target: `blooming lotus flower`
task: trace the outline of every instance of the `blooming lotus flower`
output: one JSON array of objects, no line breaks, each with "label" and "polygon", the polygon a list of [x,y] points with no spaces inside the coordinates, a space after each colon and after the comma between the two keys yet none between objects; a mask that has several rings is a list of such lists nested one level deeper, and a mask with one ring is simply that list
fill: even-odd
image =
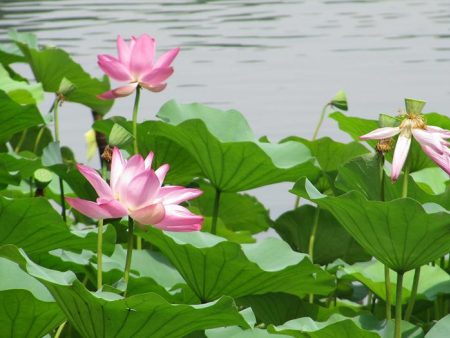
[{"label": "blooming lotus flower", "polygon": [[172,62],[179,52],[179,48],[172,49],[164,54],[154,63],[154,57],[156,44],[155,39],[146,34],[142,34],[139,38],[133,37],[128,44],[118,35],[117,42],[118,58],[108,55],[98,55],[98,64],[103,71],[110,77],[118,81],[126,81],[129,85],[122,86],[106,92],[98,96],[100,99],[113,99],[130,95],[136,90],[137,86],[142,87],[154,92],[162,91],[166,86],[165,80],[173,74]]},{"label": "blooming lotus flower", "polygon": [[394,181],[398,179],[407,157],[411,142],[411,138],[414,137],[420,145],[423,151],[440,167],[450,176],[450,150],[448,147],[450,143],[446,140],[450,138],[450,131],[434,126],[427,126],[424,121],[423,117],[419,114],[408,113],[399,126],[400,127],[387,127],[379,128],[359,138],[363,140],[375,139],[377,140],[388,139],[400,133],[395,147],[392,164],[391,179]]},{"label": "blooming lotus flower", "polygon": [[93,187],[98,195],[96,202],[75,198],[66,197],[67,202],[75,209],[91,218],[98,219],[123,217],[128,215],[142,225],[152,225],[163,230],[176,231],[193,231],[200,230],[203,221],[203,217],[193,214],[179,203],[195,198],[202,194],[202,190],[186,188],[179,186],[161,186],[169,169],[167,164],[161,166],[155,171],[150,168],[154,154],[150,153],[145,160],[139,155],[133,155],[128,161],[124,160],[118,148],[114,148],[112,157],[110,181],[110,185],[92,168],[79,164],[77,168]]}]

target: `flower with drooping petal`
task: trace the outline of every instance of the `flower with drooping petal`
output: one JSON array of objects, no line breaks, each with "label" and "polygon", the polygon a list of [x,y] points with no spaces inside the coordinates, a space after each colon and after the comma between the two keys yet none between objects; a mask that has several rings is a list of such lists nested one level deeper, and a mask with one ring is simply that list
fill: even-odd
[{"label": "flower with drooping petal", "polygon": [[379,128],[367,134],[360,137],[361,140],[377,139],[376,140],[388,139],[400,133],[395,147],[392,164],[391,179],[394,181],[398,179],[408,154],[411,142],[411,138],[414,137],[420,145],[423,151],[440,167],[450,176],[450,150],[448,147],[450,143],[446,140],[450,138],[450,131],[434,126],[427,126],[423,118],[420,114],[407,113],[402,121],[399,127],[387,127]]},{"label": "flower with drooping petal", "polygon": [[179,52],[179,48],[175,48],[160,56],[158,60],[154,63],[154,57],[156,46],[155,39],[145,33],[137,38],[133,36],[129,43],[125,42],[120,35],[117,39],[118,58],[110,55],[98,55],[98,64],[103,71],[110,77],[115,80],[128,82],[128,84],[106,92],[98,96],[100,99],[113,99],[130,95],[136,90],[137,86],[142,87],[154,92],[161,92],[166,86],[165,81],[172,75],[173,71],[171,64]]},{"label": "flower with drooping petal", "polygon": [[164,164],[155,171],[151,168],[154,153],[150,153],[145,160],[139,155],[132,156],[128,161],[124,160],[118,148],[114,148],[112,158],[111,166],[110,185],[92,168],[79,164],[77,168],[93,187],[98,195],[96,202],[75,198],[66,197],[67,202],[75,209],[87,216],[95,219],[116,218],[130,216],[141,225],[151,225],[164,230],[173,231],[193,231],[200,230],[204,218],[194,214],[178,204],[197,197],[202,194],[202,190],[187,188],[180,186],[161,186],[169,169],[169,165]]}]

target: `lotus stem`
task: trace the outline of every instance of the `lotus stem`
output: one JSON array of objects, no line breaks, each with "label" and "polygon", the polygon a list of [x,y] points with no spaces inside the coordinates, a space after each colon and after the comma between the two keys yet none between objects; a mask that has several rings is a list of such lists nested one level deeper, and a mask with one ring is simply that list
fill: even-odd
[{"label": "lotus stem", "polygon": [[[138,142],[137,123],[139,106],[140,96],[140,87],[139,84],[136,88],[135,100],[134,102],[132,119],[133,137],[134,150],[134,154],[138,154],[139,152]],[[136,237],[136,247],[138,250],[142,250],[142,241],[140,237]]]},{"label": "lotus stem", "polygon": [[102,263],[103,261],[102,256],[102,252],[103,232],[103,219],[99,219],[98,224],[98,228],[97,249],[97,290],[100,290],[102,287]]},{"label": "lotus stem", "polygon": [[313,141],[316,140],[319,131],[323,122],[327,108],[330,106],[330,102],[323,107],[321,114],[317,125],[314,132],[312,139]]},{"label": "lotus stem", "polygon": [[389,268],[385,265],[384,264],[385,283],[386,295],[385,293],[386,303],[386,319],[389,320],[392,318],[391,309],[391,293],[390,276],[390,272]]},{"label": "lotus stem", "polygon": [[[318,205],[315,211],[313,225],[310,236],[309,241],[308,253],[310,257],[312,263],[314,263],[314,251],[315,239],[318,227],[319,221],[320,212],[320,208]],[[309,297],[309,302],[312,304],[314,300],[314,294],[310,294]]]},{"label": "lotus stem", "polygon": [[33,149],[33,153],[37,154],[37,150],[41,139],[45,130],[45,125],[41,127],[40,127],[39,131],[37,135]]},{"label": "lotus stem", "polygon": [[298,208],[300,204],[300,198],[301,200],[300,196],[297,196],[295,200],[294,207],[294,209]]},{"label": "lotus stem", "polygon": [[408,322],[412,314],[414,306],[418,288],[421,268],[419,267],[415,269],[413,282],[411,294],[408,303],[405,313],[404,319]]},{"label": "lotus stem", "polygon": [[397,277],[396,294],[396,298],[395,319],[395,333],[394,337],[397,338],[401,338],[401,332],[402,310],[402,292],[403,276],[403,272],[397,272]]},{"label": "lotus stem", "polygon": [[124,270],[124,278],[125,286],[124,297],[126,296],[128,284],[130,268],[131,268],[131,263],[133,248],[133,240],[134,226],[134,222],[133,220],[130,216],[128,219],[128,240],[125,269]]},{"label": "lotus stem", "polygon": [[18,153],[19,153],[24,142],[27,134],[28,133],[28,129],[25,129],[22,133],[17,145],[16,144],[15,152]]},{"label": "lotus stem", "polygon": [[404,170],[403,184],[402,193],[402,197],[405,198],[407,197],[408,193],[408,181],[410,168],[409,167],[409,163],[407,163]]},{"label": "lotus stem", "polygon": [[61,334],[64,329],[64,328],[67,323],[67,321],[64,321],[58,328],[55,334],[54,338],[59,338]]},{"label": "lotus stem", "polygon": [[139,153],[138,145],[137,132],[137,121],[139,104],[140,96],[140,86],[137,86],[133,110],[133,127],[134,147],[134,153],[137,154]]},{"label": "lotus stem", "polygon": [[217,232],[217,223],[219,210],[220,202],[221,191],[220,190],[216,188],[216,192],[215,197],[213,209],[212,219],[211,228],[211,233],[215,235]]}]

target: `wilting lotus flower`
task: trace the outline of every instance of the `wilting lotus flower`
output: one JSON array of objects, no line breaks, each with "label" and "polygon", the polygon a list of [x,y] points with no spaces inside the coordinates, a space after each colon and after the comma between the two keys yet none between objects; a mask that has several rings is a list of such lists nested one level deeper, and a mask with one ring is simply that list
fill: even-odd
[{"label": "wilting lotus flower", "polygon": [[163,82],[172,75],[173,69],[170,65],[179,52],[179,48],[172,49],[164,54],[154,63],[154,57],[156,44],[155,39],[146,34],[142,34],[139,38],[132,37],[131,41],[127,44],[119,35],[117,41],[118,58],[108,55],[98,55],[98,63],[101,69],[110,77],[118,81],[125,81],[129,83],[128,85],[119,87],[97,96],[102,99],[111,99],[128,96],[134,92],[138,86],[140,86],[154,92],[162,91],[167,85]]},{"label": "wilting lotus flower", "polygon": [[407,157],[411,142],[412,135],[416,139],[425,153],[440,167],[450,176],[450,150],[448,147],[450,144],[446,139],[450,139],[450,131],[434,126],[427,126],[424,121],[423,117],[419,114],[407,113],[399,127],[387,127],[379,128],[359,138],[363,140],[374,139],[378,140],[390,138],[400,133],[395,147],[392,165],[391,179],[395,181],[399,176]]},{"label": "wilting lotus flower", "polygon": [[139,155],[133,155],[128,161],[124,160],[118,148],[114,148],[112,157],[110,183],[109,185],[94,169],[78,164],[78,169],[81,173],[90,183],[96,191],[98,195],[96,202],[75,198],[66,198],[67,202],[78,211],[94,219],[114,218],[130,216],[142,225],[152,225],[163,230],[176,231],[193,231],[200,230],[203,217],[193,214],[189,210],[177,204],[197,197],[202,194],[202,190],[185,188],[180,186],[161,186],[169,169],[167,163],[155,171],[150,168],[154,156],[151,152],[145,160]]}]

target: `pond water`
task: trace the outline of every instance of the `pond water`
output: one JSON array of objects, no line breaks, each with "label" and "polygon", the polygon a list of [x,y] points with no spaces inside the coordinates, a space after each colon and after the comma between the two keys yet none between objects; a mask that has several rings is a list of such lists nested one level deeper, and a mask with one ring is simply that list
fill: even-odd
[{"label": "pond water", "polygon": [[[41,43],[63,47],[88,71],[97,76],[103,75],[96,64],[96,55],[100,53],[115,53],[115,41],[117,34],[127,37],[145,32],[157,38],[159,53],[175,46],[181,46],[182,50],[174,64],[176,70],[164,92],[157,94],[146,92],[142,99],[140,116],[141,120],[153,118],[161,104],[172,98],[184,103],[197,101],[223,109],[236,108],[246,116],[257,135],[265,135],[275,141],[288,135],[311,136],[323,105],[341,88],[347,91],[350,109],[349,114],[374,118],[381,112],[393,113],[403,106],[403,97],[411,97],[428,100],[427,110],[447,114],[450,98],[450,0],[418,1],[391,0],[387,1],[267,1],[263,0],[185,1],[111,0],[94,2],[90,0],[22,1],[1,0],[0,5],[0,24],[3,32],[0,40],[6,40],[6,29],[15,28],[36,33]],[[75,149],[80,160],[85,160],[85,150],[81,135],[88,130],[92,121],[89,111],[80,106],[68,104],[61,109],[62,143]],[[292,184],[282,184],[260,189],[254,192],[270,209],[273,217],[292,207],[294,199],[287,191]],[[131,117],[132,97],[117,101],[111,114]],[[331,119],[324,123],[321,135],[330,135],[341,140],[347,140]],[[49,97],[41,108],[46,111],[51,102]]]}]

